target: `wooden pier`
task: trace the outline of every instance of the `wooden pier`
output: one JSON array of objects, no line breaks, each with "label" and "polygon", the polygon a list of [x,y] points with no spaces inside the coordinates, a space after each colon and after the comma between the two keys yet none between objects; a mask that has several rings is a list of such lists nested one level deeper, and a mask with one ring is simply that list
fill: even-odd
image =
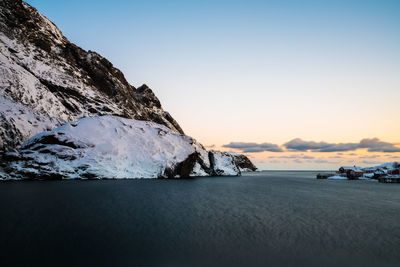
[{"label": "wooden pier", "polygon": [[326,179],[330,177],[336,175],[333,173],[318,173],[316,177],[318,179]]},{"label": "wooden pier", "polygon": [[389,176],[385,176],[383,177],[379,177],[378,180],[379,182],[386,183],[400,183],[400,176],[391,177]]}]

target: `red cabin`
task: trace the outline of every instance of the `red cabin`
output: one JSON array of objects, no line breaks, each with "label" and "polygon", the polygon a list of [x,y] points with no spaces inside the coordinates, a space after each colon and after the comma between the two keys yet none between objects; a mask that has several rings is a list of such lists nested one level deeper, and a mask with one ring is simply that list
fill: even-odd
[{"label": "red cabin", "polygon": [[363,176],[363,171],[358,169],[353,169],[355,170],[348,170],[346,173],[348,179],[357,179]]},{"label": "red cabin", "polygon": [[391,169],[388,169],[388,174],[391,175],[399,175],[400,173],[400,169],[398,168],[393,169],[395,168]]},{"label": "red cabin", "polygon": [[363,176],[364,175],[364,171],[361,169],[355,166],[351,167],[343,166],[344,167],[340,167],[339,170],[340,173],[345,173],[348,179],[357,179]]},{"label": "red cabin", "polygon": [[363,170],[355,166],[353,167],[348,167],[344,166],[339,169],[340,174],[341,173],[345,173],[348,179],[357,179],[363,176],[364,173]]}]

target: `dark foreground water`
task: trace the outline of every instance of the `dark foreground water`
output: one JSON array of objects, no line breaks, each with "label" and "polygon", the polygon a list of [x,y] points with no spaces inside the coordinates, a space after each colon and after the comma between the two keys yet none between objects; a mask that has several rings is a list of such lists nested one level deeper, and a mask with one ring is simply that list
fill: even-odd
[{"label": "dark foreground water", "polygon": [[400,266],[400,184],[382,184],[372,181],[340,181],[316,180],[314,172],[270,172],[245,174],[241,177],[203,178],[188,180],[130,180],[0,182],[0,266],[16,266],[22,264],[26,266],[62,265],[77,266],[254,266]]}]

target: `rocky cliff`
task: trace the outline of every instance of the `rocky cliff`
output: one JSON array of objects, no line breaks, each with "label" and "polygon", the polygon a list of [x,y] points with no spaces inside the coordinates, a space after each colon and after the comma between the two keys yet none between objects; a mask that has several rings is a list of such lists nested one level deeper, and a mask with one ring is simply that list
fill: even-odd
[{"label": "rocky cliff", "polygon": [[243,172],[248,171],[256,171],[257,169],[257,168],[250,160],[247,156],[239,154],[232,154],[236,164],[240,170],[241,171]]},{"label": "rocky cliff", "polygon": [[[239,175],[240,171],[234,156],[224,153],[208,152],[192,138],[185,136],[182,129],[169,113],[164,111],[159,100],[148,86],[144,85],[137,88],[128,83],[121,71],[116,68],[106,59],[94,51],[86,51],[70,42],[55,25],[31,6],[20,0],[0,0],[0,156],[5,154],[2,166],[15,177],[26,177],[39,176],[71,178],[90,176],[121,178],[125,175],[131,177],[185,177],[203,175]],[[111,138],[96,141],[92,138],[103,138],[99,133],[91,131],[92,137],[81,141],[80,136],[70,135],[78,131],[70,131],[67,139],[58,144],[57,138],[63,134],[66,126],[80,125],[83,119],[85,124],[101,125],[95,129],[103,132],[114,133],[116,140],[124,140],[131,151],[117,151],[122,158],[114,157],[116,152],[111,148],[103,150],[104,146],[91,146],[95,143],[116,142]],[[129,140],[141,140],[147,144],[162,144],[160,149],[150,150],[147,154],[133,155],[132,151],[139,151],[140,143],[130,144]],[[147,172],[141,173],[136,165],[135,170],[120,167],[114,174],[109,171],[114,163],[151,165]],[[176,139],[166,139],[161,135],[151,135],[158,129],[170,136]],[[91,161],[91,171],[83,171],[82,162]],[[144,121],[149,128],[145,135],[141,129],[140,121]],[[70,147],[74,142],[85,143],[84,147]],[[185,144],[178,146],[181,152],[171,148],[181,142]],[[102,163],[108,161],[110,168],[106,170]],[[104,126],[110,121],[114,121],[108,127]],[[74,157],[67,157],[68,153],[72,153]],[[91,158],[81,156],[90,154]],[[127,134],[126,139],[120,132]],[[68,166],[76,166],[72,170]]]},{"label": "rocky cliff", "polygon": [[[13,150],[31,135],[46,129],[58,126],[67,121],[73,121],[83,117],[105,115],[118,115],[123,117],[156,122],[165,126],[178,133],[183,133],[182,129],[169,113],[163,110],[159,101],[150,88],[145,85],[136,88],[127,82],[122,72],[116,68],[105,58],[93,51],[86,51],[68,41],[54,24],[42,15],[35,9],[22,1],[14,0],[0,0],[0,103],[2,107],[0,111],[1,123],[0,134],[1,138],[0,151],[8,151]],[[18,108],[10,109],[5,107],[17,102]],[[24,114],[30,114],[28,119]]]}]

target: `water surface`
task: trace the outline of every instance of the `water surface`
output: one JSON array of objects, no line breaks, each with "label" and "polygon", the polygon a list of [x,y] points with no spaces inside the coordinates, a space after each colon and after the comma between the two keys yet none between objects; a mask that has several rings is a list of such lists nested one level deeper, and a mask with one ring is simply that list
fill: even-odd
[{"label": "water surface", "polygon": [[221,266],[229,264],[237,266],[400,266],[400,184],[383,184],[373,181],[334,181],[314,179],[316,172],[269,171],[249,174],[238,177],[202,178],[186,180],[130,180],[0,182],[0,266],[23,264],[56,266],[76,264],[84,265],[163,266]]}]

